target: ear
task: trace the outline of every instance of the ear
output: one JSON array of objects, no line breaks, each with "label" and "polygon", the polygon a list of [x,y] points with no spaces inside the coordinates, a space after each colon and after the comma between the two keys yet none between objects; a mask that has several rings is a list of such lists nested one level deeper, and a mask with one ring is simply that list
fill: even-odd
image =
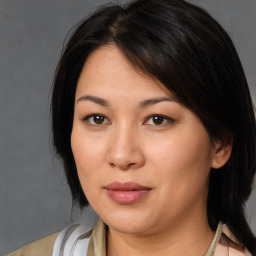
[{"label": "ear", "polygon": [[229,139],[229,142],[225,141],[217,141],[214,143],[213,150],[214,150],[213,155],[211,167],[215,169],[218,169],[224,166],[228,161],[231,155],[232,149],[232,143]]}]

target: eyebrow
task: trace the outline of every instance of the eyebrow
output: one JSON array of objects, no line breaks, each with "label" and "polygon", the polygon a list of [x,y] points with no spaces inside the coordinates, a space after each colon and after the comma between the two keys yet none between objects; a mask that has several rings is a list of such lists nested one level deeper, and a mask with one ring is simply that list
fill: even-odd
[{"label": "eyebrow", "polygon": [[[162,102],[166,101],[171,102],[178,102],[178,100],[173,97],[155,97],[157,98],[153,98],[147,99],[139,103],[139,108],[144,108],[149,106],[152,105]],[[93,102],[102,106],[108,107],[112,105],[106,100],[102,98],[90,95],[85,95],[78,98],[77,103],[81,102],[82,101],[89,101]]]},{"label": "eyebrow", "polygon": [[107,100],[94,96],[88,95],[87,95],[80,97],[77,101],[77,103],[83,101],[91,101],[102,106],[106,106],[106,107],[110,106],[109,102]]},{"label": "eyebrow", "polygon": [[178,100],[173,97],[156,97],[158,98],[153,98],[145,100],[139,103],[139,108],[144,108],[149,106],[152,105],[162,102],[166,101],[171,102],[178,102]]}]

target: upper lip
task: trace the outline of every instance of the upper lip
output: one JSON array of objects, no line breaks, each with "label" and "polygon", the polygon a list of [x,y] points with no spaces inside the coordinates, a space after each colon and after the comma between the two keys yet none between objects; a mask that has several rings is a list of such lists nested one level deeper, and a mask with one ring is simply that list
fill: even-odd
[{"label": "upper lip", "polygon": [[108,185],[104,187],[109,190],[125,191],[140,190],[148,190],[152,189],[150,187],[146,187],[136,183],[132,182],[123,182],[125,183],[119,182],[114,182],[109,184]]}]

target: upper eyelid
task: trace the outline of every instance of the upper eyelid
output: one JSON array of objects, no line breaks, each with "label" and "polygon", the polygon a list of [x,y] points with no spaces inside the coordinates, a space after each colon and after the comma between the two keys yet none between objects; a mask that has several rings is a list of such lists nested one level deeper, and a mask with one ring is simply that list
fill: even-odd
[{"label": "upper eyelid", "polygon": [[[158,116],[156,117],[161,117],[167,120],[168,121],[175,121],[175,119],[169,116],[161,114],[153,114],[149,115],[146,117],[144,122],[142,123],[146,123],[149,119]],[[92,114],[86,115],[86,116],[81,119],[81,120],[85,121],[92,117],[96,116],[98,116],[96,115],[101,116],[108,120],[109,123],[111,123],[110,119],[109,121],[109,118],[102,114],[98,113],[94,113]]]},{"label": "upper eyelid", "polygon": [[169,116],[161,114],[152,114],[148,116],[147,116],[146,120],[150,119],[151,118],[156,116],[164,118],[171,121],[171,120],[174,121],[175,121],[175,119]]},{"label": "upper eyelid", "polygon": [[[86,121],[90,118],[94,117],[95,116],[101,116],[105,118],[108,122],[109,123],[111,123],[107,117],[105,115],[97,113],[93,113],[95,114],[91,114],[87,115],[80,120],[85,121]],[[95,125],[97,125],[96,123]]]},{"label": "upper eyelid", "polygon": [[[166,126],[169,124],[174,122],[175,120],[175,119],[169,116],[164,115],[160,114],[153,114],[149,116],[148,116],[144,122],[143,123],[143,124],[156,127],[159,128]],[[153,118],[154,117],[160,117],[164,119],[163,122],[163,123],[156,125],[158,124],[147,124],[151,118]]]},{"label": "upper eyelid", "polygon": [[85,120],[91,117],[96,116],[101,116],[107,119],[108,119],[105,115],[98,113],[92,113],[94,114],[89,114],[84,116],[83,118],[82,116],[82,120]]}]

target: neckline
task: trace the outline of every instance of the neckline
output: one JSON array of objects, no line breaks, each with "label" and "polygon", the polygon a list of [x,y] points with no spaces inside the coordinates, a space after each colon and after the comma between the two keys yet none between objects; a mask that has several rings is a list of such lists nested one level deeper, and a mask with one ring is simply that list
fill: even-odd
[{"label": "neckline", "polygon": [[[97,251],[98,255],[106,256],[106,245],[107,225],[100,219],[94,228],[90,238],[90,240],[88,248],[87,256],[90,256],[95,255],[95,250]],[[220,221],[217,227],[215,234],[211,243],[205,255],[206,256],[214,256],[216,249],[221,237],[223,230],[223,223]]]},{"label": "neckline", "polygon": [[220,221],[217,227],[214,237],[206,254],[204,255],[207,256],[214,256],[215,251],[221,237],[223,229],[223,223]]}]

